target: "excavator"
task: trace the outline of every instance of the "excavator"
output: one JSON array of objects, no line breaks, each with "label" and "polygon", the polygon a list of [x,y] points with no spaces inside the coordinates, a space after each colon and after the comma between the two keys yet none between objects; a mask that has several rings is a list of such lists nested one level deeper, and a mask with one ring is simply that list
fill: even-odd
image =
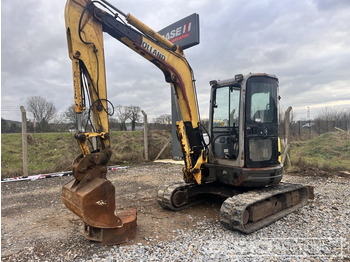
[{"label": "excavator", "polygon": [[[209,196],[216,195],[225,198],[220,210],[220,219],[225,228],[246,233],[250,233],[270,224],[306,204],[313,194],[313,188],[298,184],[282,183],[283,169],[278,128],[279,81],[276,76],[264,73],[237,74],[231,79],[210,81],[211,89],[209,116],[209,125],[207,129],[200,122],[194,75],[181,47],[171,42],[130,14],[124,13],[106,1],[68,0],[65,9],[65,18],[69,57],[72,61],[74,100],[78,131],[75,136],[82,154],[73,161],[73,180],[62,187],[62,200],[66,207],[81,218],[84,222],[83,231],[85,238],[105,244],[120,244],[133,238],[136,234],[137,220],[137,209],[127,209],[117,214],[115,203],[115,188],[107,178],[107,164],[111,155],[108,119],[112,112],[113,106],[107,98],[103,37],[104,32],[108,34],[159,68],[163,73],[177,99],[180,120],[176,122],[177,134],[184,161],[183,174],[184,181],[161,186],[158,191],[157,201],[163,208],[176,211],[204,201]],[[89,110],[91,130],[87,131],[81,124],[81,115],[84,110]]]}]

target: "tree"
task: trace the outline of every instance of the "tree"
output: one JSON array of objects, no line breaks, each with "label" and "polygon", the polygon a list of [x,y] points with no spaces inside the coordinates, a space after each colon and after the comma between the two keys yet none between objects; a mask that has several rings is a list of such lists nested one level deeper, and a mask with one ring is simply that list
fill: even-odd
[{"label": "tree", "polygon": [[1,118],[1,133],[7,133],[8,131],[7,121],[5,119]]},{"label": "tree", "polygon": [[159,116],[154,119],[153,122],[157,124],[170,124],[172,120],[172,116],[169,114],[163,114]]},{"label": "tree", "polygon": [[129,112],[125,106],[123,106],[119,105],[115,107],[115,110],[116,116],[120,123],[120,130],[122,131],[126,131],[126,120],[129,119],[129,115],[128,114]]},{"label": "tree", "polygon": [[135,130],[136,122],[139,121],[140,117],[141,108],[137,106],[133,106],[131,105],[127,107],[126,108],[126,109],[128,117],[131,121],[132,127],[132,131],[134,131]]},{"label": "tree", "polygon": [[55,115],[57,110],[52,102],[48,102],[45,98],[38,96],[32,96],[27,99],[27,111],[31,112],[34,116],[34,120],[36,121],[37,129],[37,130],[42,132],[44,131],[48,131],[49,129],[49,122],[53,119]]},{"label": "tree", "polygon": [[350,110],[325,107],[320,110],[320,111],[314,120],[314,128],[319,134],[327,132],[334,130],[335,127],[340,128],[344,130],[348,130],[348,128],[350,120],[350,115],[349,111]]},{"label": "tree", "polygon": [[[64,112],[63,117],[65,120],[67,122],[73,126],[76,126],[77,122],[77,115],[75,112],[75,106],[73,103],[72,105],[68,107],[66,111]],[[81,119],[82,119],[82,127],[85,128],[88,121],[88,109],[87,109],[83,111]]]},{"label": "tree", "polygon": [[125,106],[119,105],[115,107],[115,111],[117,120],[120,122],[120,130],[127,130],[126,126],[126,122],[128,119],[131,120],[132,129],[133,131],[135,130],[136,122],[139,121],[140,117],[141,108],[137,106],[129,105],[131,106]]},{"label": "tree", "polygon": [[75,126],[77,119],[75,111],[75,107],[73,103],[72,106],[71,104],[63,114],[63,116],[64,120],[70,124],[74,124]]},{"label": "tree", "polygon": [[118,120],[115,118],[109,117],[109,122],[108,120],[109,124],[109,128],[110,130],[114,129],[112,130],[117,130],[119,126]]}]

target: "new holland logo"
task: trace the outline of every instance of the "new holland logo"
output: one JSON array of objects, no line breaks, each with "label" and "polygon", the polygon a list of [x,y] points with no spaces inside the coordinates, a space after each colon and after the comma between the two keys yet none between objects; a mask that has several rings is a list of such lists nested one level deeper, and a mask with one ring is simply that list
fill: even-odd
[{"label": "new holland logo", "polygon": [[159,51],[148,43],[143,41],[141,45],[144,49],[151,53],[155,56],[165,61],[166,60],[166,56]]}]

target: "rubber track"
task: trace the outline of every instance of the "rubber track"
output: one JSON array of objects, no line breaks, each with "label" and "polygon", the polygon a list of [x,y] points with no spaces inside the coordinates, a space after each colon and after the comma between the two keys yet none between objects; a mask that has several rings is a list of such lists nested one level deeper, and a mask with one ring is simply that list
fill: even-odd
[{"label": "rubber track", "polygon": [[194,184],[190,184],[183,182],[177,182],[167,185],[159,186],[157,197],[157,203],[158,201],[159,205],[166,209],[174,211],[178,211],[200,203],[204,201],[205,200],[188,201],[190,202],[180,207],[175,207],[172,203],[171,198],[175,191],[186,188],[196,187],[198,185]]},{"label": "rubber track", "polygon": [[[233,230],[237,230],[244,233],[251,233],[274,222],[284,216],[288,214],[293,212],[300,207],[306,204],[308,200],[308,189],[304,186],[299,184],[281,183],[273,187],[269,188],[260,189],[236,195],[225,200],[221,207],[220,212],[220,219],[222,224],[227,228]],[[297,204],[279,212],[266,217],[260,220],[253,223],[248,223],[247,225],[243,225],[243,218],[244,212],[248,206],[252,205],[265,199],[267,199],[276,195],[291,192],[297,190],[302,190],[306,193],[300,196],[300,202]]]}]

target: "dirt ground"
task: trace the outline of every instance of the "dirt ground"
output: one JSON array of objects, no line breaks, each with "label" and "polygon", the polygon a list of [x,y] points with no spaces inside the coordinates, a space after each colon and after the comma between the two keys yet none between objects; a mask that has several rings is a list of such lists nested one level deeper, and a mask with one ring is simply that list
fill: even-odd
[{"label": "dirt ground", "polygon": [[[64,206],[61,200],[61,189],[63,185],[72,179],[72,177],[59,177],[41,180],[1,183],[1,261],[8,261],[49,260],[54,257],[58,260],[69,260],[89,258],[94,254],[108,250],[108,247],[88,241],[81,235],[82,222]],[[176,229],[190,229],[195,221],[200,221],[203,217],[215,221],[219,220],[220,201],[211,201],[199,206],[195,206],[179,212],[173,212],[162,209],[156,202],[157,188],[161,185],[182,180],[182,165],[155,163],[149,163],[108,172],[108,177],[116,187],[116,204],[119,211],[133,206],[138,209],[137,232],[135,239],[123,245],[140,244],[153,244],[160,241],[170,241],[176,237]]]},{"label": "dirt ground", "polygon": [[[59,177],[30,181],[1,183],[1,260],[6,261],[27,261],[31,253],[35,256],[30,258],[43,260],[48,257],[55,257],[61,260],[70,260],[76,258],[90,257],[99,252],[103,252],[106,247],[86,240],[81,234],[82,226],[80,219],[68,210],[63,204],[60,198],[62,186],[72,179],[72,177]],[[116,204],[118,211],[132,207],[137,208],[137,231],[135,239],[123,245],[140,244],[148,244],[160,241],[171,240],[175,235],[176,229],[183,229],[190,228],[192,222],[204,216],[208,218],[218,219],[220,203],[209,203],[178,212],[167,211],[160,207],[156,201],[157,189],[160,185],[173,182],[182,181],[182,165],[164,164],[155,164],[150,164],[133,166],[129,168],[109,171],[108,178],[116,186]]]}]

